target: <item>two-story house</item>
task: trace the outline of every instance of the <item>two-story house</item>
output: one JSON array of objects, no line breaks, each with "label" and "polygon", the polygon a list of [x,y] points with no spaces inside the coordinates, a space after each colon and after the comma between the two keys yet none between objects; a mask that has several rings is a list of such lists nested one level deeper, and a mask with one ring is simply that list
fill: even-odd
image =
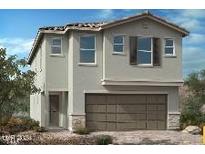
[{"label": "two-story house", "polygon": [[78,127],[87,127],[90,131],[105,130],[128,130],[149,129],[158,130],[179,128],[179,115],[180,117],[178,87],[183,85],[182,64],[182,38],[190,34],[187,30],[147,12],[138,15],[107,23],[78,23],[55,27],[46,27],[40,28],[35,39],[33,46],[28,58],[28,62],[31,66],[31,69],[37,73],[35,80],[36,86],[41,89],[40,93],[35,94],[30,96],[30,116],[36,120],[40,121],[40,126],[51,127],[60,127],[72,130]]}]

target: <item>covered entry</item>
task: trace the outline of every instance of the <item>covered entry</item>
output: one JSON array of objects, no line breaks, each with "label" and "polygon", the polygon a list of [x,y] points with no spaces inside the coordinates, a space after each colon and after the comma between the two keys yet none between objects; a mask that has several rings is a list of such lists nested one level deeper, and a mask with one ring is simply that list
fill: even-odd
[{"label": "covered entry", "polygon": [[150,129],[151,130],[161,130],[166,129],[167,111],[167,95],[157,94],[146,94],[148,95],[140,94],[86,94],[86,126],[89,130],[94,131],[104,130],[109,131],[114,130],[137,130],[141,129],[146,130]]},{"label": "covered entry", "polygon": [[49,111],[50,117],[49,122],[50,120],[50,126],[57,126],[58,128],[59,124],[59,105],[60,99],[58,94],[51,94],[53,95],[49,95],[49,103],[50,101],[49,106]]},{"label": "covered entry", "polygon": [[55,128],[59,127],[64,128],[68,128],[68,126],[67,121],[68,121],[67,117],[68,99],[68,93],[66,92],[59,91],[61,92],[53,91],[51,91],[53,92],[49,92],[48,101],[48,127]]}]

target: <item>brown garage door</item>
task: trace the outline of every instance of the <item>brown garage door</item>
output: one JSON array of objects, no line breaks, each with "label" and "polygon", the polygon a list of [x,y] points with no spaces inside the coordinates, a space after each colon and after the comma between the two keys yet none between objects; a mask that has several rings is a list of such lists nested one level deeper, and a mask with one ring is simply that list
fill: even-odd
[{"label": "brown garage door", "polygon": [[166,105],[166,95],[147,95],[119,94],[121,95],[113,94],[86,94],[86,125],[89,130],[94,131],[105,130],[109,131],[114,130],[129,130],[148,129],[159,130],[166,129],[167,108]]}]

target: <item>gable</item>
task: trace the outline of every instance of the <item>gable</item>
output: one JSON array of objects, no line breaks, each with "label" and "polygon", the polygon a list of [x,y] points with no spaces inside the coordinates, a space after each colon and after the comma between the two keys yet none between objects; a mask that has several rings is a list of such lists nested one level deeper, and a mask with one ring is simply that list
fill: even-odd
[{"label": "gable", "polygon": [[183,37],[188,35],[190,33],[187,30],[181,27],[179,27],[179,26],[159,17],[155,16],[148,12],[144,13],[142,13],[142,14],[129,17],[124,19],[118,20],[111,22],[108,23],[101,26],[103,28],[101,29],[106,29],[121,25],[128,23],[129,23],[141,20],[142,19],[149,19],[158,23],[165,26],[170,28],[182,34]]},{"label": "gable", "polygon": [[182,33],[171,28],[161,24],[148,18],[145,18],[134,21],[125,23],[112,27],[105,29],[104,30],[105,33],[111,33],[112,35],[117,34],[122,34],[130,36],[143,36],[143,35],[159,37],[163,38],[164,37],[183,37],[183,35]]}]

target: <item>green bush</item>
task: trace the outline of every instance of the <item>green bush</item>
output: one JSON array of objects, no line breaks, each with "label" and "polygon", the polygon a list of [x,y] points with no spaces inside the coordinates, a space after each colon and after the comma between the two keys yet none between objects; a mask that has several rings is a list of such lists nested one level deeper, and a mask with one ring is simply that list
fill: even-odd
[{"label": "green bush", "polygon": [[89,132],[87,128],[83,127],[79,127],[75,129],[74,133],[81,135],[85,135],[90,133]]},{"label": "green bush", "polygon": [[200,109],[205,102],[203,97],[191,96],[190,96],[185,100],[185,104],[183,108],[181,113],[180,120],[181,129],[184,129],[186,126],[191,125],[196,125],[200,127],[202,127],[205,122],[205,114],[201,113],[200,110]]},{"label": "green bush", "polygon": [[100,135],[97,139],[97,144],[100,145],[105,145],[112,144],[113,139],[112,138],[111,136],[107,135]]}]

